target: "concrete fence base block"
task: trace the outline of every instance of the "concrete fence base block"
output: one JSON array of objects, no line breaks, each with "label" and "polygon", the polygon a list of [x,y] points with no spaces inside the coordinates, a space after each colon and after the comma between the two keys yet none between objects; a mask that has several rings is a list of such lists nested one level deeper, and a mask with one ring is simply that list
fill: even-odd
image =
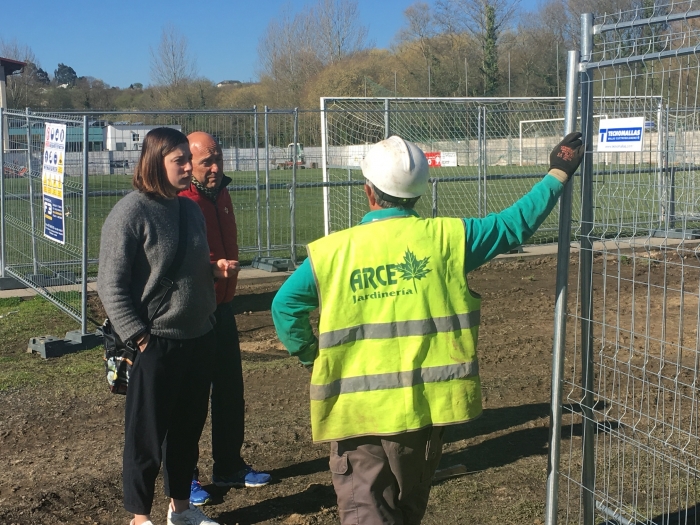
[{"label": "concrete fence base block", "polygon": [[68,331],[64,339],[60,339],[50,335],[30,338],[27,350],[28,353],[38,353],[44,358],[60,357],[60,356],[84,350],[90,349],[102,344],[103,337],[97,333],[83,334],[78,331]]},{"label": "concrete fence base block", "polygon": [[25,284],[19,281],[12,277],[2,277],[0,280],[0,290],[9,290],[24,289],[28,287]]}]

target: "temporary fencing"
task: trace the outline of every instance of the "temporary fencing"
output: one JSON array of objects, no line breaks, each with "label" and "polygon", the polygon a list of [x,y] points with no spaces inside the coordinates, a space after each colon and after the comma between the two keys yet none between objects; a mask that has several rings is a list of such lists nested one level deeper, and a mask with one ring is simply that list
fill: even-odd
[{"label": "temporary fencing", "polygon": [[[0,277],[13,278],[35,289],[80,322],[84,334],[87,329],[87,281],[96,277],[102,225],[115,203],[132,189],[132,178],[146,132],[158,126],[172,126],[186,134],[198,130],[212,134],[223,147],[225,172],[232,180],[228,187],[236,213],[242,261],[250,262],[255,255],[298,258],[307,243],[323,235],[319,120],[317,111],[254,109],[247,111],[211,111],[71,112],[36,113],[6,110],[0,114],[0,164],[3,168],[0,180]],[[45,236],[46,214],[42,184],[42,161],[48,151],[44,143],[45,128],[52,123],[66,125],[63,195],[64,243]],[[290,144],[300,144],[306,148],[290,148]]]},{"label": "temporary fencing", "polygon": [[[84,154],[88,137],[83,132],[83,119],[38,115],[0,109],[0,165],[2,169],[0,180],[0,201],[2,208],[0,215],[0,277],[11,277],[35,289],[81,323],[84,333],[86,329],[86,312],[87,253],[84,249],[88,234],[84,218],[87,207],[87,158]],[[81,150],[63,158],[55,157],[54,166],[65,176],[62,189],[50,187],[49,191],[56,192],[56,198],[62,205],[52,207],[52,202],[43,198],[46,185],[52,186],[52,180],[42,182],[42,167],[46,150],[44,146],[45,130],[50,123],[57,123],[65,126],[75,144],[79,144]],[[58,242],[47,237],[45,219],[52,218],[62,222],[62,235]]]},{"label": "temporary fencing", "polygon": [[[700,151],[697,119],[700,71],[697,19],[700,14],[689,1],[665,5],[657,4],[595,18],[589,14],[582,15],[581,55],[569,53],[566,132],[575,129],[579,83],[581,122],[586,148],[579,186],[568,188],[561,205],[552,384],[552,423],[545,523],[685,524],[698,523],[700,451],[698,378],[700,370],[700,282],[697,168]],[[605,145],[613,129],[617,136],[645,135],[639,151],[609,151]],[[575,293],[568,300],[569,242],[571,228],[579,250]],[[636,117],[636,121],[616,121],[602,128],[594,117],[603,106],[609,119]]]},{"label": "temporary fencing", "polygon": [[[420,200],[416,209],[425,216],[483,217],[490,212],[502,210],[528,191],[547,171],[550,151],[560,139],[564,106],[564,98],[321,98],[324,180],[329,184],[325,191],[325,232],[329,233],[356,223],[365,211],[366,200],[361,189],[363,178],[358,164],[369,146],[391,135],[396,134],[419,145],[427,154],[431,168],[431,197]],[[533,242],[553,241],[557,223],[555,218],[544,225]]]},{"label": "temporary fencing", "polygon": [[[508,207],[529,190],[548,171],[550,151],[562,138],[565,98],[325,98],[321,99],[324,179],[328,184],[325,194],[325,232],[329,233],[356,223],[365,210],[365,198],[361,190],[363,178],[358,165],[370,145],[395,133],[416,143],[428,154],[431,167],[431,198],[420,200],[416,209],[425,216],[481,217]],[[645,163],[652,172],[660,161],[658,140],[667,124],[661,111],[660,97],[629,92],[613,101],[600,97],[594,99],[594,120],[629,113],[636,113],[638,108],[654,108],[649,121],[655,128],[647,134],[650,158],[631,160]],[[553,242],[558,236],[558,212],[551,214],[529,243]],[[607,165],[621,160],[608,154]]]}]

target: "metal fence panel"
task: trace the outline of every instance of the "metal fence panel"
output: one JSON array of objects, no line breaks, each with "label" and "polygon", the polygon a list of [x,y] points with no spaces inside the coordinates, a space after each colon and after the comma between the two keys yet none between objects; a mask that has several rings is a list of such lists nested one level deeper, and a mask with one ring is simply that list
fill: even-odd
[{"label": "metal fence panel", "polygon": [[[84,198],[84,138],[82,132],[82,119],[73,119],[4,110],[1,125],[3,132],[3,163],[2,169],[3,275],[14,278],[35,289],[81,323],[84,329],[86,324],[83,286],[85,265],[83,259],[85,237],[83,228]],[[67,143],[67,153],[64,162],[63,205],[64,245],[44,236],[44,209],[42,179],[45,128],[48,123],[65,124],[72,141]]]},{"label": "metal fence panel", "polygon": [[[432,198],[420,199],[417,210],[422,214],[461,217],[479,217],[504,209],[525,193],[545,174],[549,164],[549,152],[559,140],[564,108],[564,98],[452,98],[448,99],[380,98],[322,98],[326,163],[325,180],[336,185],[328,188],[326,198],[326,233],[341,229],[357,221],[366,208],[366,200],[361,188],[362,176],[358,165],[370,145],[392,134],[396,134],[419,145],[428,155],[431,165]],[[556,237],[556,213],[530,242],[552,242]],[[355,184],[350,190],[346,182]]]},{"label": "metal fence panel", "polygon": [[[574,214],[575,237],[580,244],[577,287],[569,302],[567,353],[558,356],[564,364],[564,377],[560,386],[563,390],[563,425],[561,451],[559,504],[548,498],[547,525],[558,523],[659,524],[698,523],[700,452],[698,374],[700,370],[700,265],[698,261],[697,140],[697,117],[700,71],[697,25],[692,19],[700,16],[689,1],[666,5],[652,4],[648,7],[598,17],[582,16],[581,77],[582,126],[588,152],[583,165],[579,215]],[[599,97],[610,118],[635,116],[644,117],[646,137],[642,152],[606,154],[595,149],[598,133],[593,96]]]}]

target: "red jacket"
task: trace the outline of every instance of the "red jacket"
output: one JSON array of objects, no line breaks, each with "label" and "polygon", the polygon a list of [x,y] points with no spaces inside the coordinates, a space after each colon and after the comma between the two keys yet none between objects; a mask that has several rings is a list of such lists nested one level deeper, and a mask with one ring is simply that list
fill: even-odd
[{"label": "red jacket", "polygon": [[[220,259],[238,260],[239,253],[237,241],[237,227],[232,203],[229,192],[225,188],[231,182],[230,178],[224,175],[220,190],[217,195],[215,202],[203,194],[193,185],[178,194],[181,196],[188,197],[197,203],[202,211],[206,221],[207,236],[210,252],[210,260],[214,262]],[[217,305],[233,300],[237,283],[237,277],[226,279],[220,279],[216,281],[215,285]]]}]

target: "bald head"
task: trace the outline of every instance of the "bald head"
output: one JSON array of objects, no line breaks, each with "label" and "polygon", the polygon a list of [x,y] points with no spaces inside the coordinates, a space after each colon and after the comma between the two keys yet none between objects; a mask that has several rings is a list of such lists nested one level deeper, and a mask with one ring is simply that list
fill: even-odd
[{"label": "bald head", "polygon": [[212,135],[201,131],[197,131],[188,135],[188,139],[192,155],[193,173],[193,177],[206,188],[211,189],[219,188],[223,175],[223,156],[222,151],[216,140]]}]

